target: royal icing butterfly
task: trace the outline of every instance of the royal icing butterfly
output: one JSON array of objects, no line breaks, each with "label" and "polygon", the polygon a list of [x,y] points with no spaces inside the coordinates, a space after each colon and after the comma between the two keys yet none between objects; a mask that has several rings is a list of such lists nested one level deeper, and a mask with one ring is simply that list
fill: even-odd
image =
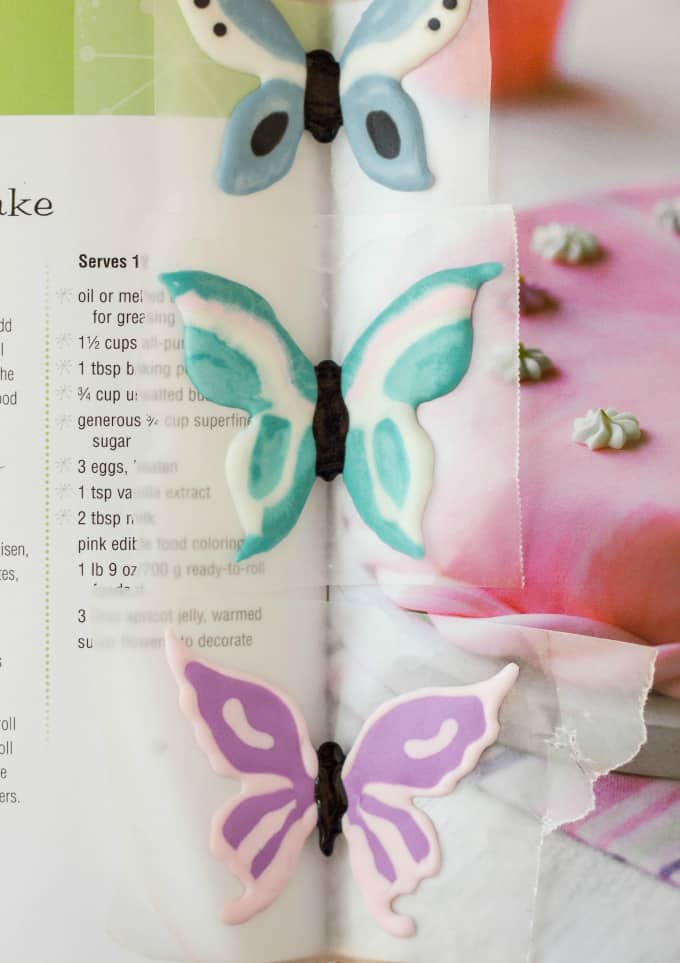
[{"label": "royal icing butterfly", "polygon": [[265,189],[284,177],[292,166],[305,128],[320,142],[332,142],[343,124],[357,161],[368,176],[383,185],[401,191],[425,190],[432,185],[421,118],[415,103],[402,86],[401,79],[452,41],[466,23],[472,0],[374,0],[363,15],[338,63],[328,51],[317,50],[307,54],[271,0],[178,0],[194,39],[210,58],[229,68],[258,76],[261,86],[239,104],[228,123],[220,159],[218,181],[227,194],[244,195]]},{"label": "royal icing butterfly", "polygon": [[181,709],[192,724],[196,740],[216,774],[240,780],[242,791],[214,814],[210,836],[210,850],[243,885],[243,895],[223,906],[222,921],[232,925],[244,923],[273,903],[293,875],[306,839],[318,828],[321,851],[330,857],[337,836],[344,833],[354,876],[371,913],[382,928],[398,938],[415,935],[414,920],[393,910],[393,901],[416,890],[421,881],[439,874],[441,857],[436,830],[425,813],[414,805],[414,798],[446,796],[475,767],[482,754],[499,736],[499,708],[518,677],[518,667],[511,663],[489,681],[463,687],[422,689],[385,703],[367,720],[347,758],[336,743],[326,743],[315,753],[301,712],[289,697],[255,678],[219,669],[193,656],[192,652],[169,631],[166,642],[168,660],[179,687]]},{"label": "royal icing butterfly", "polygon": [[383,311],[351,348],[342,366],[326,360],[315,368],[280,323],[269,303],[253,290],[219,276],[195,271],[166,274],[161,277],[184,319],[185,371],[202,396],[220,405],[245,410],[252,419],[230,445],[226,460],[226,476],[245,535],[236,561],[270,550],[294,528],[318,475],[328,482],[342,472],[345,485],[361,517],[380,539],[399,552],[420,559],[425,553],[421,522],[433,482],[434,454],[431,442],[417,420],[416,407],[453,391],[468,371],[472,350],[472,310],[479,287],[502,272],[501,264],[491,263],[437,272],[417,282]]}]

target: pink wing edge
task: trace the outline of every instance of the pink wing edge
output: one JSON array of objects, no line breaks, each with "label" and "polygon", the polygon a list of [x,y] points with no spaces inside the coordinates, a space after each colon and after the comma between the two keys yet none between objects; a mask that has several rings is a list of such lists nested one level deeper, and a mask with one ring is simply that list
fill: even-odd
[{"label": "pink wing edge", "polygon": [[[511,662],[489,680],[467,686],[426,688],[409,693],[383,704],[366,721],[354,746],[348,755],[343,770],[343,776],[348,776],[361,747],[365,735],[379,719],[399,705],[426,697],[477,696],[484,707],[485,728],[481,737],[467,746],[460,764],[443,778],[435,788],[413,790],[404,786],[371,786],[372,794],[383,802],[408,812],[428,840],[430,853],[422,863],[416,863],[410,859],[395,830],[388,826],[388,833],[394,837],[389,856],[402,855],[397,865],[397,879],[391,885],[377,873],[369,847],[362,829],[349,823],[346,816],[343,822],[343,831],[348,845],[353,875],[371,913],[380,926],[389,934],[398,938],[410,938],[416,935],[416,924],[413,918],[395,911],[392,904],[396,899],[413,893],[423,880],[437,876],[441,868],[441,851],[437,833],[429,817],[413,803],[415,798],[438,797],[450,794],[461,780],[475,768],[483,752],[497,741],[500,732],[499,713],[502,704],[519,677],[519,667]],[[382,821],[366,816],[367,822],[375,828]]]},{"label": "pink wing edge", "polygon": [[186,678],[185,671],[187,664],[196,662],[224,675],[267,688],[283,701],[294,718],[299,737],[301,754],[305,770],[313,783],[318,775],[318,760],[310,739],[305,721],[298,707],[285,693],[253,676],[233,671],[227,672],[195,655],[171,628],[165,634],[166,657],[178,686],[180,710],[192,725],[195,739],[216,774],[240,781],[241,792],[216,811],[211,821],[210,840],[210,853],[226,866],[245,888],[240,898],[225,903],[220,916],[221,921],[228,925],[240,925],[269,907],[279,896],[294,874],[305,842],[317,826],[318,813],[314,802],[291,829],[282,843],[278,854],[261,878],[256,880],[250,871],[253,857],[263,840],[255,830],[236,851],[224,839],[222,829],[229,816],[244,800],[286,788],[292,784],[275,775],[263,774],[243,774],[233,767],[221,752],[199,710],[195,689]]}]

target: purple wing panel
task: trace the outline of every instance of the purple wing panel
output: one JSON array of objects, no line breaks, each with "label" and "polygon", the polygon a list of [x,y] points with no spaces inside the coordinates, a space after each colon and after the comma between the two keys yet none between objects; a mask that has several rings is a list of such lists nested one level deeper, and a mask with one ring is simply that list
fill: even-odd
[{"label": "purple wing panel", "polygon": [[242,793],[229,801],[212,817],[211,850],[242,883],[245,893],[236,901],[227,903],[221,917],[226,924],[242,923],[274,902],[294,872],[305,841],[315,827],[317,818],[314,783],[319,765],[300,712],[289,699],[269,686],[240,674],[223,671],[195,658],[192,652],[170,632],[166,638],[166,654],[179,688],[181,709],[192,724],[196,739],[216,773],[241,781]]},{"label": "purple wing panel", "polygon": [[427,816],[413,804],[416,797],[442,796],[451,792],[460,780],[474,768],[484,750],[495,742],[499,733],[498,713],[503,700],[517,679],[518,668],[510,664],[491,680],[469,687],[420,690],[385,704],[366,722],[342,772],[349,807],[342,826],[348,841],[354,874],[372,913],[383,928],[395,936],[408,937],[416,933],[413,920],[392,910],[394,899],[413,892],[422,880],[438,874],[441,860],[437,833]]}]

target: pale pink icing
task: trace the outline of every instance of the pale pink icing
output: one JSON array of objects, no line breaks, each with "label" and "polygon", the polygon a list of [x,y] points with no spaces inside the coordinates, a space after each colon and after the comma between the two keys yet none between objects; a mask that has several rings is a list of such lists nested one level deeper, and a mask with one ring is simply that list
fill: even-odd
[{"label": "pale pink icing", "polygon": [[[371,912],[382,927],[393,936],[404,938],[415,935],[414,919],[395,910],[391,904],[400,897],[415,892],[421,881],[438,875],[441,865],[441,854],[437,832],[428,816],[413,804],[415,798],[438,797],[451,793],[462,779],[475,768],[484,750],[496,742],[500,730],[499,713],[502,704],[517,680],[519,673],[518,665],[508,664],[492,678],[477,684],[452,688],[421,689],[385,703],[365,723],[354,746],[348,755],[343,770],[343,779],[351,803],[352,799],[351,780],[352,770],[364,751],[363,744],[379,721],[389,716],[396,707],[427,698],[435,699],[477,698],[483,709],[483,724],[478,734],[466,745],[460,761],[446,773],[438,784],[428,788],[423,781],[418,786],[396,783],[370,783],[361,786],[363,793],[409,815],[427,839],[427,854],[418,860],[410,853],[404,839],[390,822],[362,813],[367,824],[385,848],[396,871],[396,879],[391,883],[378,872],[363,830],[353,823],[349,813],[343,818],[343,829],[348,842],[353,873]],[[430,754],[436,754],[452,741],[459,728],[455,726],[448,729],[448,741],[437,744],[435,739],[430,742]],[[392,748],[388,739],[383,751],[389,755]],[[399,732],[399,740],[408,738],[408,732]],[[460,717],[463,726],[465,709]],[[402,774],[408,781],[408,774],[405,770]],[[451,705],[452,715],[457,710]]]},{"label": "pale pink icing", "polygon": [[[471,617],[492,617],[519,622],[537,619],[545,627],[660,646],[656,688],[680,698],[680,290],[680,239],[659,228],[652,213],[657,200],[680,195],[680,183],[661,188],[624,191],[580,202],[555,205],[518,215],[521,269],[528,282],[543,287],[560,302],[558,310],[532,316],[522,321],[522,339],[529,347],[539,347],[553,359],[558,372],[548,380],[521,386],[521,484],[525,586],[479,589],[462,584],[456,564],[445,566],[435,586],[394,591],[402,604],[439,613]],[[603,406],[634,412],[643,427],[643,440],[622,450],[593,452],[571,442],[572,421],[589,408]],[[534,227],[553,221],[577,225],[596,233],[607,255],[597,263],[572,267],[547,262],[529,248]],[[503,523],[496,499],[485,499],[484,487],[479,486],[474,536],[492,558]],[[457,502],[452,489],[449,507],[431,520],[442,533]],[[471,424],[479,416],[472,408],[467,419]]]},{"label": "pale pink icing", "polygon": [[[217,774],[240,780],[241,793],[231,798],[215,812],[211,822],[210,849],[214,856],[226,865],[243,886],[243,893],[238,899],[226,901],[220,916],[224,924],[235,925],[245,922],[274,902],[292,877],[304,844],[316,826],[317,812],[313,802],[285,836],[275,857],[261,876],[256,880],[251,872],[252,861],[263,845],[282,825],[295,800],[274,811],[256,827],[236,849],[230,845],[223,831],[229,817],[247,798],[271,793],[291,785],[290,780],[272,773],[242,772],[235,768],[220,748],[199,708],[196,690],[186,677],[188,664],[198,662],[207,666],[174,633],[171,628],[166,633],[166,657],[179,688],[181,709],[192,725],[196,740]],[[318,767],[316,754],[310,742],[305,721],[295,703],[277,689],[271,689],[285,704],[297,727],[303,764],[311,782],[316,778]],[[239,673],[229,672],[230,677],[249,682],[257,681]]]}]

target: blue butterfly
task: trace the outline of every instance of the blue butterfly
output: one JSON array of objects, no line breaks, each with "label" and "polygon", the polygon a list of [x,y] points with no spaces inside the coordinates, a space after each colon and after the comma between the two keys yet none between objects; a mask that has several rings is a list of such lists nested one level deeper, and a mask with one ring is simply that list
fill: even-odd
[{"label": "blue butterfly", "polygon": [[289,173],[305,128],[320,142],[332,142],[342,124],[360,166],[369,177],[388,188],[404,191],[426,190],[434,183],[429,169],[422,123],[416,104],[401,86],[403,77],[437,53],[459,33],[466,21],[473,0],[374,0],[363,15],[338,63],[328,51],[306,53],[272,0],[179,0],[181,9],[197,43],[209,57],[223,66],[258,76],[262,85],[239,104],[228,123],[219,164],[219,185],[227,194],[244,195],[262,191]]},{"label": "blue butterfly", "polygon": [[247,411],[252,421],[233,441],[226,456],[226,477],[246,536],[238,555],[239,562],[272,548],[284,539],[297,522],[317,476],[331,481],[339,472],[362,519],[387,544],[410,557],[424,557],[422,519],[432,486],[434,466],[433,444],[418,423],[416,408],[454,390],[468,371],[472,352],[472,311],[479,287],[502,272],[501,264],[491,263],[441,271],[418,281],[381,313],[351,348],[342,367],[328,360],[315,368],[280,323],[269,303],[253,290],[217,275],[193,271],[166,274],[161,277],[184,319],[185,370],[197,390],[211,402]]}]

